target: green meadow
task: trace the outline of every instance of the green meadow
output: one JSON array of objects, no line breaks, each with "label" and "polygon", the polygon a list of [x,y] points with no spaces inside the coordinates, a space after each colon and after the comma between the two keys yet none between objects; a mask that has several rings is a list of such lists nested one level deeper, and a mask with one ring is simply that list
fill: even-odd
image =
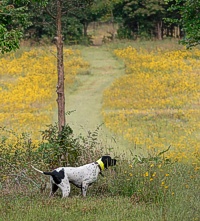
[{"label": "green meadow", "polygon": [[[170,107],[171,115],[159,106],[153,106],[158,112],[149,112],[149,107],[141,104],[142,100],[136,100],[142,108],[120,117],[117,111],[124,110],[125,106],[120,107],[123,99],[117,100],[122,92],[138,89],[138,92],[130,93],[131,96],[139,94],[141,83],[145,91],[145,82],[136,81],[137,85],[129,86],[132,80],[128,80],[126,85],[122,80],[127,74],[127,62],[114,54],[114,50],[132,46],[137,50],[144,49],[150,53],[154,50],[159,48],[163,53],[171,51],[185,50],[176,41],[134,42],[118,42],[97,46],[86,47],[80,46],[74,46],[73,50],[79,50],[80,54],[74,56],[81,56],[77,60],[79,66],[74,65],[75,69],[71,69],[69,80],[66,86],[66,106],[68,127],[66,129],[65,147],[60,151],[58,144],[56,122],[57,118],[56,96],[52,92],[45,93],[44,87],[49,87],[53,90],[54,82],[51,73],[57,74],[52,70],[44,80],[52,79],[50,83],[43,84],[41,96],[45,95],[46,102],[40,97],[32,102],[34,95],[30,92],[31,98],[26,100],[23,107],[32,114],[26,119],[23,108],[19,110],[21,118],[17,128],[18,119],[13,120],[5,117],[17,117],[16,109],[12,108],[12,112],[10,116],[8,101],[2,99],[3,107],[8,108],[1,112],[2,119],[0,147],[0,221],[34,221],[47,220],[51,221],[78,220],[93,221],[110,220],[121,221],[125,220],[136,221],[177,221],[200,220],[199,157],[199,117],[198,102],[196,98],[199,93],[199,81],[195,80],[194,89],[188,86],[187,90],[177,90],[178,95],[182,94],[191,99],[186,103],[181,103],[177,113],[177,106]],[[82,198],[79,190],[73,187],[69,198],[62,199],[59,191],[53,198],[49,198],[49,178],[41,175],[31,169],[31,164],[42,170],[50,170],[56,166],[65,165],[67,159],[75,166],[98,160],[104,154],[109,154],[117,159],[117,166],[103,172],[104,177],[100,176],[97,182],[90,187],[86,198]],[[15,85],[15,90],[10,95],[18,94],[16,85],[25,70],[21,70],[19,65],[18,75],[10,73],[10,77],[3,77],[3,69],[0,68],[0,92],[7,94]],[[195,144],[197,150],[194,156],[185,160],[174,157],[173,152],[174,148],[189,127],[191,135],[187,144],[184,138],[179,148],[186,146],[192,149]],[[194,57],[183,57],[188,66],[192,63],[189,73],[193,82],[193,77],[199,76],[199,55]],[[26,49],[21,48],[12,59],[13,63]],[[143,137],[151,143],[151,149],[147,148],[147,144],[141,143]],[[159,145],[163,139],[164,144],[160,150],[156,144],[156,139],[160,138]],[[116,85],[119,93],[115,101],[113,93]],[[38,67],[45,62],[41,56],[37,63]],[[61,160],[60,155],[65,156],[67,151],[70,155]],[[39,74],[38,79],[34,79],[34,83],[41,82]],[[118,114],[109,118],[111,111]],[[46,58],[47,62],[54,62],[51,60],[47,54]],[[76,64],[76,57],[69,65]],[[195,110],[187,116],[186,111]],[[47,72],[52,66],[45,66]],[[160,104],[159,100],[155,100],[154,104]],[[157,78],[157,85],[162,80]],[[32,89],[40,91],[40,87]],[[168,79],[169,85],[171,85],[170,77]],[[131,126],[136,129],[131,131]],[[27,54],[27,58],[33,56]],[[193,101],[191,95],[195,95]],[[127,139],[128,135],[133,139]],[[129,106],[126,111],[130,111]],[[124,117],[128,118],[125,122]]]}]

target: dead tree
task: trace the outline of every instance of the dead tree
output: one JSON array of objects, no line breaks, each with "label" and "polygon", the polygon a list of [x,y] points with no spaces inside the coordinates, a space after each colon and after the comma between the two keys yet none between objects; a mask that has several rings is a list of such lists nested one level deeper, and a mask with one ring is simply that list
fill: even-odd
[{"label": "dead tree", "polygon": [[57,34],[56,38],[57,56],[57,66],[58,78],[57,91],[56,89],[57,95],[58,113],[58,122],[59,132],[61,132],[63,127],[64,127],[66,122],[65,115],[65,101],[64,84],[65,76],[64,78],[64,73],[63,54],[63,45],[62,28],[62,24],[61,20],[62,14],[62,0],[57,0],[57,7],[56,24]]}]

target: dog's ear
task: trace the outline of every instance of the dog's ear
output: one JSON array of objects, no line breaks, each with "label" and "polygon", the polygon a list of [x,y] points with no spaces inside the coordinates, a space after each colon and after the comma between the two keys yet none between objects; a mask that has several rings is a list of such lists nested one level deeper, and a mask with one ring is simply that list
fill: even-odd
[{"label": "dog's ear", "polygon": [[102,156],[101,160],[104,164],[104,166],[107,170],[108,166],[112,165],[111,164],[111,157],[109,156]]},{"label": "dog's ear", "polygon": [[55,170],[53,171],[51,175],[53,179],[56,184],[60,184],[62,182],[62,178],[63,180],[65,176],[64,171],[64,169],[60,170],[59,172]]},{"label": "dog's ear", "polygon": [[116,159],[112,159],[111,162],[111,166],[115,166],[117,161]]},{"label": "dog's ear", "polygon": [[102,156],[101,160],[104,164],[104,166],[106,169],[110,166],[112,166],[116,165],[116,159],[112,159],[110,156]]}]

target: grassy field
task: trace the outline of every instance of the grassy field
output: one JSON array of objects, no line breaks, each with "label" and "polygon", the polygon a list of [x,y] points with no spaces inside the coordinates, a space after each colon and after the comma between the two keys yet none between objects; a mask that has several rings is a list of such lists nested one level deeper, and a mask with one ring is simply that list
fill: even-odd
[{"label": "grassy field", "polygon": [[[133,68],[143,65],[148,65],[151,61],[145,63],[142,59],[144,55],[141,50],[141,57],[137,54],[133,59],[138,62],[130,68],[128,63],[112,53],[116,49],[126,48],[131,45],[139,51],[141,47],[146,50],[149,57],[154,58],[153,50],[170,51],[176,51],[181,48],[176,42],[167,41],[163,42],[119,42],[112,44],[107,44],[101,47],[82,47],[76,46],[81,52],[82,59],[79,53],[74,56],[67,67],[71,67],[73,84],[66,84],[66,111],[77,110],[66,118],[76,134],[80,133],[84,136],[90,135],[90,142],[86,139],[84,154],[81,163],[98,159],[100,154],[107,153],[118,157],[117,167],[104,172],[105,177],[99,177],[98,182],[91,186],[85,199],[81,197],[74,187],[70,197],[66,199],[60,199],[60,192],[53,198],[48,198],[49,187],[44,188],[49,179],[39,175],[30,169],[30,164],[34,164],[41,169],[48,169],[53,165],[45,164],[46,157],[40,152],[35,152],[38,142],[30,141],[30,136],[17,134],[18,130],[29,132],[31,127],[32,134],[45,125],[43,114],[47,113],[48,123],[56,121],[56,113],[55,96],[49,97],[50,92],[38,94],[41,82],[40,71],[45,58],[47,63],[53,63],[52,56],[41,54],[38,59],[34,60],[35,66],[30,62],[36,56],[27,54],[27,58],[19,56],[3,58],[4,65],[0,66],[1,73],[0,90],[5,95],[1,97],[4,111],[1,111],[1,126],[11,126],[16,133],[9,132],[11,139],[7,139],[6,131],[2,129],[0,147],[1,151],[0,162],[1,173],[0,178],[0,221],[31,220],[90,220],[129,220],[144,221],[148,220],[177,221],[200,220],[199,171],[199,156],[197,152],[195,161],[191,159],[184,163],[180,159],[165,157],[181,139],[181,147],[187,145],[188,148],[199,143],[198,129],[197,125],[199,119],[198,104],[196,98],[198,91],[199,55],[184,57],[185,62],[193,69],[186,69],[189,76],[186,80],[191,79],[194,87],[187,86],[187,90],[183,90],[177,86],[178,96],[184,94],[190,95],[190,104],[187,103],[188,99],[181,97],[181,101],[185,101],[186,106],[179,106],[179,112],[176,106],[170,107],[170,111],[174,110],[173,114],[166,115],[166,106],[157,106],[153,108],[158,112],[149,112],[148,102],[140,103],[140,85],[145,86],[145,81],[141,82],[136,72],[141,70]],[[129,91],[137,87],[138,93],[130,94],[131,98],[139,97],[139,99],[128,103],[133,104],[137,102],[139,108],[136,112],[132,106],[125,110],[125,106],[116,106],[124,104],[123,99],[119,102],[113,97],[114,86],[122,94],[119,82],[123,89],[127,86]],[[21,93],[30,80],[24,82],[32,76],[36,77],[40,80],[34,80],[34,85],[39,87],[34,94],[29,91],[31,96],[27,96],[26,102],[21,107],[19,101],[26,98],[26,93],[20,98]],[[136,138],[146,139],[146,144],[150,140],[156,144],[165,143],[160,150],[151,151],[139,140],[135,142]],[[54,91],[54,69],[47,65],[43,74],[48,73],[46,80],[51,79],[49,88]],[[109,119],[101,113],[115,112],[121,107],[126,115],[121,115],[119,119],[113,117]],[[182,134],[182,127],[189,137],[188,128],[193,129],[187,143],[175,132],[180,131]],[[127,136],[129,132],[133,141],[128,139],[124,134],[115,130],[114,123],[120,124]],[[155,79],[165,85],[163,79],[158,77],[155,65],[153,69]],[[96,134],[91,132],[105,120],[105,123]],[[133,69],[137,80],[132,79],[130,73]],[[173,144],[170,150],[165,153],[158,155],[164,150]],[[188,115],[187,110],[196,109],[192,114]],[[130,131],[130,125],[138,130]],[[31,117],[26,119],[26,113],[30,113]],[[151,68],[142,66],[148,72]],[[36,102],[29,102],[37,96]],[[167,128],[168,134],[164,134],[164,128]],[[18,63],[23,63],[23,71]],[[86,69],[87,63],[91,64],[90,68]],[[43,107],[43,99],[48,100]],[[143,136],[148,132],[149,139]],[[174,141],[173,130],[177,137]],[[5,66],[8,74],[5,78]],[[175,70],[167,70],[173,74]],[[161,60],[160,66],[166,61]],[[170,77],[167,84],[171,85]],[[185,75],[182,70],[182,80]],[[8,108],[12,103],[13,109]],[[28,63],[32,64],[28,70]],[[21,87],[17,87],[22,80]],[[117,95],[118,100],[123,98]],[[15,67],[12,72],[10,67]],[[122,97],[127,97],[126,92]],[[17,119],[18,113],[21,120]],[[38,116],[33,117],[37,112]],[[124,121],[125,117],[129,120]],[[129,73],[125,74],[128,69]],[[163,139],[167,136],[167,140]]]},{"label": "grassy field", "polygon": [[[131,202],[129,198],[115,197],[105,197],[101,198],[93,197],[89,197],[86,199],[75,198],[71,198],[63,200],[58,199],[48,200],[43,197],[38,198],[21,197],[18,199],[12,199],[12,206],[10,202],[4,202],[7,206],[1,214],[5,217],[0,220],[4,220],[17,221],[22,220],[26,221],[55,220],[69,220],[73,221],[78,220],[91,220],[89,221],[99,220],[104,221],[102,220],[108,219],[113,221],[118,220],[162,220],[161,210],[153,214],[151,211],[156,211],[153,205],[134,206]],[[177,220],[175,215],[174,219],[169,220]],[[15,210],[11,209],[10,207],[15,208]],[[40,198],[39,202],[36,201]],[[179,218],[182,218],[181,214]],[[160,219],[156,218],[160,217]]]},{"label": "grassy field", "polygon": [[[160,207],[160,206],[152,204],[135,205],[128,197],[119,197],[115,196],[111,197],[88,197],[85,199],[78,198],[58,199],[49,199],[36,195],[36,196],[13,197],[11,202],[6,198],[2,207],[0,220],[5,221],[22,221],[20,220],[29,221],[38,221],[45,220],[54,221],[52,220],[59,221],[69,220],[74,221],[78,220],[89,221],[102,220],[121,221],[125,220],[130,221],[151,221],[156,220],[161,221],[165,220],[174,221],[181,220],[185,221],[192,220],[199,220],[199,218],[196,209],[192,206],[191,210],[188,211],[182,207],[180,207],[180,202],[175,200],[173,205]],[[187,201],[186,204],[190,204]]]},{"label": "grassy field", "polygon": [[173,165],[160,163],[152,167],[152,163],[138,166],[132,166],[125,164],[118,165],[116,171],[116,177],[111,176],[109,171],[104,173],[105,177],[100,177],[97,183],[90,187],[87,197],[83,199],[79,194],[76,189],[72,188],[71,198],[60,199],[61,194],[60,192],[53,198],[48,198],[48,189],[41,193],[36,188],[29,185],[13,187],[6,191],[1,192],[0,205],[0,211],[1,215],[0,220],[5,221],[17,221],[22,220],[26,221],[39,220],[61,221],[67,220],[83,220],[88,221],[99,220],[103,220],[107,219],[120,221],[125,220],[149,221],[156,220],[156,221],[199,220],[200,215],[199,206],[199,175],[197,170],[186,165],[177,164]]}]

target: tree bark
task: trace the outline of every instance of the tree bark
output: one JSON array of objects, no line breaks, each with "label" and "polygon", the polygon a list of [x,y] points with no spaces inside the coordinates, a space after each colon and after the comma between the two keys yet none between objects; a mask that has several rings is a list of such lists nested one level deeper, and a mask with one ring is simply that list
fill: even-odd
[{"label": "tree bark", "polygon": [[87,36],[88,22],[86,21],[84,22],[83,23],[83,28],[84,34],[83,32],[84,36],[84,37],[88,37]]},{"label": "tree bark", "polygon": [[162,21],[159,21],[157,24],[157,38],[158,40],[162,40],[163,38],[162,24]]},{"label": "tree bark", "polygon": [[65,81],[64,74],[63,53],[63,47],[62,28],[61,20],[62,14],[62,0],[57,0],[57,14],[56,19],[57,35],[56,39],[57,55],[57,66],[58,78],[57,91],[56,89],[57,94],[58,114],[58,124],[59,132],[61,132],[66,123],[65,114],[65,103],[64,84],[64,79]]}]

